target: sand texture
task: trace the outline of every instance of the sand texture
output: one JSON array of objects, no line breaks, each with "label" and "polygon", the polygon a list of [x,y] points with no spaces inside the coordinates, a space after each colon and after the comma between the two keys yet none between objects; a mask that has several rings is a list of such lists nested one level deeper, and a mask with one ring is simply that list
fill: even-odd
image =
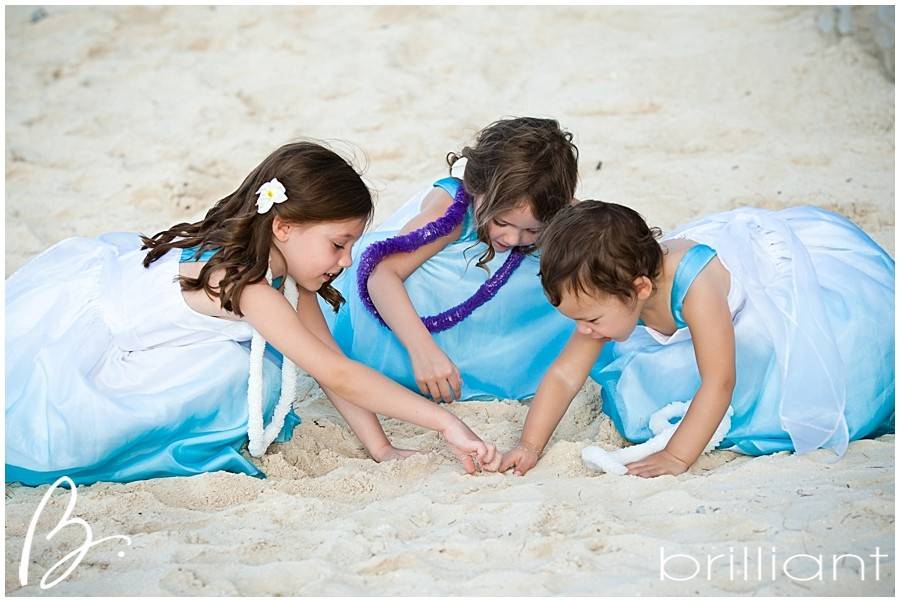
[{"label": "sand texture", "polygon": [[[459,150],[480,127],[506,115],[554,116],[574,134],[581,153],[578,197],[627,203],[664,230],[703,214],[748,205],[777,208],[810,203],[846,214],[894,254],[894,86],[879,57],[856,37],[821,33],[815,7],[703,8],[521,7],[67,8],[6,8],[6,275],[61,238],[115,231],[154,232],[178,221],[198,218],[277,145],[302,137],[323,139],[355,158],[378,197],[377,224],[442,171],[445,153]],[[78,527],[67,528],[50,542],[43,537],[61,516],[68,495],[58,489],[37,526],[29,585],[20,588],[17,572],[25,533],[45,488],[6,487],[6,594],[13,595],[356,595],[384,594],[551,595],[892,595],[894,571],[894,436],[855,442],[839,463],[826,452],[752,458],[721,450],[703,458],[684,476],[646,479],[598,475],[581,465],[580,450],[589,443],[613,448],[624,443],[598,405],[598,388],[590,382],[577,397],[536,469],[523,478],[493,474],[466,476],[436,434],[389,419],[384,424],[395,445],[425,451],[404,461],[375,464],[315,385],[306,385],[297,406],[304,421],[289,444],[274,446],[260,462],[267,480],[225,473],[79,488],[76,514],[92,525],[95,538],[126,533],[131,547],[109,541],[94,547],[66,581],[43,593],[37,583],[43,573],[84,538]],[[779,561],[798,552],[825,556],[825,581],[760,576],[717,563],[706,578],[707,555],[763,551],[768,562],[774,546]],[[528,407],[512,402],[470,403],[450,407],[484,438],[506,449],[516,441]],[[703,561],[702,572],[688,582],[660,581],[660,551],[691,554]],[[831,556],[870,553],[887,553],[877,579],[869,557],[863,581],[857,562],[842,561],[832,581]],[[799,561],[792,572],[808,576],[811,563]]]}]

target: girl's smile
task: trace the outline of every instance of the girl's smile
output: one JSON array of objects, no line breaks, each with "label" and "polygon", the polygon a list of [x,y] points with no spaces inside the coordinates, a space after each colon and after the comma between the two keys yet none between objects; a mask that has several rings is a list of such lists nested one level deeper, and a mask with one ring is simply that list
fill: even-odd
[{"label": "girl's smile", "polygon": [[273,242],[278,252],[272,253],[272,269],[274,275],[289,273],[301,286],[310,291],[318,291],[321,287],[335,278],[344,269],[352,265],[351,251],[354,243],[361,237],[365,224],[364,219],[351,219],[343,221],[295,224],[284,221],[276,217],[273,221]]}]

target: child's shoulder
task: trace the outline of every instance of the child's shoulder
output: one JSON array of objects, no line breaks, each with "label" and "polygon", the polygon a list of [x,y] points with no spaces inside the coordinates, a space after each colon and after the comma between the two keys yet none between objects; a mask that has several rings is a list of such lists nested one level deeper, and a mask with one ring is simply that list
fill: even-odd
[{"label": "child's shoulder", "polygon": [[696,241],[690,239],[678,237],[665,240],[661,244],[664,249],[664,263],[668,269],[669,266],[677,266],[683,257],[690,249],[699,245]]},{"label": "child's shoulder", "polygon": [[[245,321],[246,319],[222,307],[220,298],[209,294],[203,289],[197,290],[180,290],[184,302],[192,311],[208,316],[233,321]],[[201,272],[206,265],[205,261],[188,261],[179,263],[178,270],[179,276],[196,279],[200,276]],[[209,288],[219,289],[226,273],[225,268],[219,267],[211,270],[208,279]],[[243,290],[254,289],[277,289],[281,278],[276,278],[275,285],[271,284],[265,279],[257,282],[244,284]]]},{"label": "child's shoulder", "polygon": [[[444,217],[455,203],[455,199],[450,193],[455,189],[450,186],[437,185],[452,178],[438,181],[427,193],[420,203],[417,214],[408,220],[401,229],[401,233],[408,233]],[[449,236],[449,240],[458,240],[468,221],[467,215],[461,224],[456,225]]]},{"label": "child's shoulder", "polygon": [[435,186],[428,192],[422,202],[420,209],[420,213],[438,213],[442,216],[452,204],[454,199],[445,187]]},{"label": "child's shoulder", "polygon": [[670,302],[676,326],[681,328],[685,324],[682,315],[682,305],[690,312],[689,306],[696,308],[700,306],[707,307],[711,303],[718,304],[723,300],[727,302],[731,285],[731,276],[712,248],[704,244],[685,238],[666,240],[664,259],[664,277],[668,282]]},{"label": "child's shoulder", "polygon": [[663,256],[663,272],[667,278],[673,279],[679,274],[679,270],[683,271],[687,270],[694,271],[696,276],[708,271],[710,266],[715,271],[722,271],[726,272],[714,249],[706,245],[687,238],[672,238],[661,243],[664,249]]}]

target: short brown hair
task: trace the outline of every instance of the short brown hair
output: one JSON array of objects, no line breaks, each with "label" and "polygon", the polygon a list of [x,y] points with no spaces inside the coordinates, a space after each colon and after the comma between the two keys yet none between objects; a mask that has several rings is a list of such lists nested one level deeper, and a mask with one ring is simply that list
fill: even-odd
[{"label": "short brown hair", "polygon": [[[466,191],[472,195],[484,195],[475,215],[479,240],[488,242],[487,229],[489,222],[500,213],[517,207],[523,197],[527,197],[535,219],[548,224],[558,211],[572,202],[577,184],[578,171],[577,166],[578,152],[571,133],[563,130],[556,120],[532,117],[520,117],[498,120],[481,130],[477,135],[474,146],[466,146],[458,153],[448,153],[447,160],[450,167],[460,158],[467,158],[463,180]],[[477,264],[482,266],[494,258],[493,247],[488,243],[488,248]]]},{"label": "short brown hair", "polygon": [[563,291],[582,293],[600,292],[613,295],[629,303],[635,300],[634,280],[643,275],[654,281],[661,273],[663,254],[662,249],[657,240],[662,233],[658,227],[649,228],[640,214],[626,206],[594,200],[584,200],[559,212],[544,232],[540,243],[541,249],[540,272],[542,284],[550,302],[556,307],[560,304]]}]

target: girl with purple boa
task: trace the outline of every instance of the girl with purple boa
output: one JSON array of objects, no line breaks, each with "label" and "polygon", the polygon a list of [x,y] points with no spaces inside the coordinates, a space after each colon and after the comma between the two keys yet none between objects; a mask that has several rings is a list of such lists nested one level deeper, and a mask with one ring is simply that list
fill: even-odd
[{"label": "girl with purple boa", "polygon": [[410,200],[376,230],[364,236],[353,250],[353,265],[332,282],[348,301],[337,314],[328,314],[329,326],[341,349],[349,356],[438,401],[500,398],[527,399],[534,395],[541,376],[563,346],[573,327],[558,315],[542,293],[534,247],[545,224],[573,199],[577,180],[577,151],[570,133],[563,131],[554,119],[518,118],[497,121],[478,133],[475,144],[447,157],[451,176],[441,179]]}]

